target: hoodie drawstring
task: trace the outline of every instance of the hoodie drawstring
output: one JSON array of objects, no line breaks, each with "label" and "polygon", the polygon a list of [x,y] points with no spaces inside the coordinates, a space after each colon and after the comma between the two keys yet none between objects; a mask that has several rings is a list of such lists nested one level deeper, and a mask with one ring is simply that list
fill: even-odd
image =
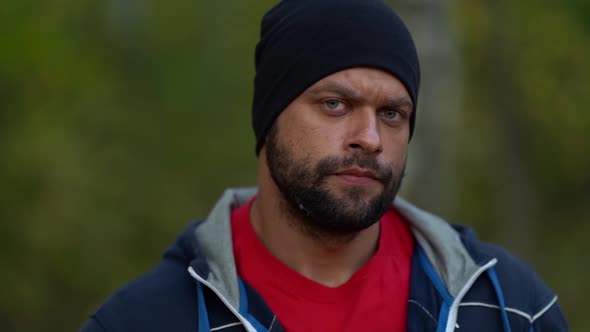
[{"label": "hoodie drawstring", "polygon": [[502,319],[504,330],[506,332],[511,332],[510,324],[508,318],[503,294],[501,286],[498,278],[494,268],[492,266],[487,272],[490,279],[494,288],[496,295],[498,299],[498,303],[500,308]]}]

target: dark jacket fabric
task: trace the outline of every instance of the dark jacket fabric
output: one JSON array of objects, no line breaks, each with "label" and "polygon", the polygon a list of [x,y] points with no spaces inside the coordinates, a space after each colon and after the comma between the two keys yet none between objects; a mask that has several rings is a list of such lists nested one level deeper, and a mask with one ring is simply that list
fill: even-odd
[{"label": "dark jacket fabric", "polygon": [[[393,205],[409,222],[416,241],[412,263],[410,293],[408,301],[408,332],[491,331],[536,331],[549,332],[569,330],[555,294],[522,262],[498,246],[479,241],[472,230],[463,226],[452,226],[439,218],[417,208],[398,198]],[[115,331],[185,331],[198,332],[219,331],[223,332],[244,331],[285,331],[280,322],[257,292],[239,278],[236,273],[231,242],[230,211],[234,208],[246,203],[255,193],[255,189],[228,189],[206,220],[191,223],[165,253],[162,261],[151,270],[125,286],[105,301],[81,328],[82,332]]]}]

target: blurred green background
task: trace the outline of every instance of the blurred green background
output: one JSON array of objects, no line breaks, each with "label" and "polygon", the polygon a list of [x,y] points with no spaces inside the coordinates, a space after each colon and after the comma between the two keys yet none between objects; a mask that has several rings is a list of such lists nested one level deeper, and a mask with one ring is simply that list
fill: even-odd
[{"label": "blurred green background", "polygon": [[[226,187],[256,184],[256,161],[250,119],[253,73],[253,50],[258,37],[260,17],[275,1],[158,1],[154,0],[56,1],[6,0],[0,8],[0,132],[0,331],[73,331],[112,292],[159,261],[160,254],[191,219],[204,216]],[[590,239],[590,79],[590,6],[588,1],[509,0],[402,0],[391,1],[414,32],[420,53],[424,79],[404,196],[421,206],[454,221],[473,225],[483,239],[500,243],[528,262],[557,293],[574,331],[590,331],[585,301],[589,294],[590,264],[584,252]]]}]

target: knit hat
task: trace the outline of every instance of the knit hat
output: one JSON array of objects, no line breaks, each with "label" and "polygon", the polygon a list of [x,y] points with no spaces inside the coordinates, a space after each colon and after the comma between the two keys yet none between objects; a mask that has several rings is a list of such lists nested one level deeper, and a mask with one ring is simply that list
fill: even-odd
[{"label": "knit hat", "polygon": [[409,94],[414,106],[410,121],[410,139],[414,128],[420,73],[417,53],[410,33],[398,15],[381,0],[283,0],[264,15],[262,20],[260,40],[256,47],[255,58],[256,73],[252,114],[252,122],[256,138],[256,153],[258,154],[265,141],[266,134],[280,113],[295,99],[314,83],[336,72],[353,67],[370,67],[380,69],[390,73],[402,82]]}]

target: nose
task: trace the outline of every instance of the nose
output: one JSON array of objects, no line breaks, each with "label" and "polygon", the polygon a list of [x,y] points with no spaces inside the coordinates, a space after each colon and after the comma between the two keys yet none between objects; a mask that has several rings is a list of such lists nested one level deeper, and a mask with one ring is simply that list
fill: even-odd
[{"label": "nose", "polygon": [[349,129],[348,136],[345,143],[345,148],[351,152],[358,151],[367,154],[377,154],[381,153],[383,149],[381,136],[379,130],[379,124],[376,112],[373,108],[364,108],[362,109],[358,109],[352,113],[349,119]]}]

